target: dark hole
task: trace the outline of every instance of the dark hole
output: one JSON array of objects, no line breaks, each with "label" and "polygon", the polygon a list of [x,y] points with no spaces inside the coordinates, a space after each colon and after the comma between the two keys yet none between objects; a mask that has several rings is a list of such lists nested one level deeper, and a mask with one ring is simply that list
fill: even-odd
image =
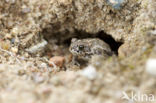
[{"label": "dark hole", "polygon": [[[61,34],[61,32],[59,36],[59,33],[55,33],[57,34],[53,37],[49,37],[45,35],[45,38],[47,41],[51,38],[57,38],[58,40],[56,41],[59,41],[55,43],[58,45],[63,44],[67,46],[68,47],[69,47],[71,43],[71,39],[74,38],[82,39],[87,38],[98,38],[104,41],[109,44],[109,45],[114,53],[117,55],[118,55],[118,48],[123,44],[122,40],[121,42],[115,41],[115,39],[111,36],[103,31],[99,32],[94,34],[88,33],[84,31],[79,30],[75,30],[74,34],[73,35],[73,36],[68,38],[63,41],[62,41],[59,39]],[[68,32],[64,34],[69,34]]]},{"label": "dark hole", "polygon": [[118,49],[123,43],[124,42],[119,42],[115,41],[113,37],[109,35],[102,31],[98,33],[97,32],[97,37],[101,39],[107,43],[108,43],[112,50],[115,54],[118,54]]},{"label": "dark hole", "polygon": [[74,33],[72,38],[70,38],[69,38],[64,41],[63,42],[63,43],[68,45],[69,46],[70,46],[71,40],[73,38],[81,39],[88,38],[92,38],[96,37],[97,34],[94,34],[88,33],[84,31],[82,31],[75,29],[75,32]]}]

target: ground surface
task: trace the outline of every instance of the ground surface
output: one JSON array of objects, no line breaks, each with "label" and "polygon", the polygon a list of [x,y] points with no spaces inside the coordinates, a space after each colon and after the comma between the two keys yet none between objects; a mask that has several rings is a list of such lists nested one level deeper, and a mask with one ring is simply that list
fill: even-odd
[{"label": "ground surface", "polygon": [[[127,93],[130,98],[133,91],[135,93],[146,94],[148,98],[152,96],[150,94],[154,95],[156,100],[156,83],[155,78],[152,74],[156,75],[155,70],[151,72],[147,72],[146,62],[150,59],[156,59],[156,0],[126,0],[120,4],[112,1],[118,1],[116,0],[40,0],[1,0],[0,5],[0,103],[136,103],[134,102],[141,103],[141,102],[148,103],[144,100],[142,101],[136,98],[135,102],[120,99],[123,95],[123,91]],[[80,66],[76,66],[71,63],[72,56],[68,49],[72,38],[76,37],[80,39],[85,38],[92,38],[97,37],[105,41],[109,44],[116,54],[106,60],[100,57],[93,57],[90,61],[87,68]]]}]

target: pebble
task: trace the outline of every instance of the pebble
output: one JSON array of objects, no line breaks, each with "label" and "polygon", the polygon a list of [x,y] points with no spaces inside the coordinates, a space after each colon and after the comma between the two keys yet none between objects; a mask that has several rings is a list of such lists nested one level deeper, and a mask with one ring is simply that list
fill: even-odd
[{"label": "pebble", "polygon": [[28,13],[32,10],[30,8],[24,5],[23,7],[22,5],[22,12],[24,13]]},{"label": "pebble", "polygon": [[120,9],[121,8],[121,4],[126,0],[107,0],[107,3],[111,5],[114,9]]},{"label": "pebble", "polygon": [[12,44],[16,43],[15,42],[15,38],[12,38],[11,41]]},{"label": "pebble", "polygon": [[150,58],[152,59],[148,59],[146,63],[146,72],[150,74],[151,75],[152,75],[156,77],[156,58]]},{"label": "pebble", "polygon": [[64,61],[65,63],[65,58],[61,56],[55,56],[51,58],[50,58],[49,62],[49,66],[52,66],[53,68],[54,64],[59,67],[63,67]]},{"label": "pebble", "polygon": [[17,0],[4,0],[8,3],[14,4],[16,1]]},{"label": "pebble", "polygon": [[46,48],[47,42],[46,40],[42,40],[41,42],[31,47],[26,49],[26,51],[29,53],[33,53],[31,54],[36,53],[40,51],[44,50],[45,46]]},{"label": "pebble", "polygon": [[14,27],[11,32],[14,36],[15,35],[19,32],[19,29],[16,27]]},{"label": "pebble", "polygon": [[47,64],[45,63],[41,63],[40,67],[43,68],[47,68]]},{"label": "pebble", "polygon": [[33,78],[36,83],[40,83],[44,81],[45,79],[42,75],[38,73],[39,74],[35,74],[34,73]]},{"label": "pebble", "polygon": [[17,53],[18,52],[18,48],[16,47],[12,47],[11,50],[13,53]]},{"label": "pebble", "polygon": [[93,80],[97,77],[97,73],[95,67],[94,67],[90,65],[88,67],[84,68],[85,69],[81,71],[80,74],[81,75],[86,77],[91,80]]},{"label": "pebble", "polygon": [[6,33],[5,36],[6,39],[11,39],[12,37],[12,35],[8,33]]},{"label": "pebble", "polygon": [[41,93],[46,94],[50,94],[52,91],[50,87],[43,87],[45,88],[41,88]]},{"label": "pebble", "polygon": [[4,49],[5,50],[9,50],[11,46],[10,43],[10,41],[0,41],[0,48]]},{"label": "pebble", "polygon": [[149,32],[153,35],[156,35],[156,29],[152,31]]}]

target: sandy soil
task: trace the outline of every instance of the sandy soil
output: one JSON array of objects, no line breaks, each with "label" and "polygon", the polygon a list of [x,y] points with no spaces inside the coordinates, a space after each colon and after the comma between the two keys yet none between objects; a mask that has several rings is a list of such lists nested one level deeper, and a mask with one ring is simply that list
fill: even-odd
[{"label": "sandy soil", "polygon": [[[156,54],[156,0],[75,0],[15,0],[1,0],[0,3],[0,103],[145,103],[149,102],[154,103],[156,102]],[[71,63],[73,57],[69,50],[71,39],[76,37],[80,39],[85,38],[93,38],[97,37],[107,42],[111,47],[111,48],[116,54],[106,60],[100,57],[93,57],[87,66],[76,66]],[[124,93],[129,96],[130,100],[122,99]],[[136,94],[135,98],[132,97]]]}]

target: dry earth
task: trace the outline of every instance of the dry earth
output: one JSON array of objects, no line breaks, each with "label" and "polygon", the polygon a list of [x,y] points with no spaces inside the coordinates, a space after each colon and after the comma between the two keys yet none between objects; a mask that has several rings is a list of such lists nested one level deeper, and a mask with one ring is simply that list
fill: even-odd
[{"label": "dry earth", "polygon": [[[0,103],[148,103],[156,103],[156,49],[156,0],[1,0],[0,3]],[[97,37],[107,42],[111,47],[111,48],[116,54],[106,60],[100,57],[93,57],[87,67],[76,66],[71,64],[72,56],[68,49],[70,44],[71,39],[76,37],[80,39],[83,38],[93,38]],[[137,96],[134,101],[123,100],[122,98],[124,91],[130,97],[132,97],[132,92],[135,94],[140,93],[142,95],[146,94],[142,101]],[[155,101],[151,101],[153,95],[155,100]]]}]

